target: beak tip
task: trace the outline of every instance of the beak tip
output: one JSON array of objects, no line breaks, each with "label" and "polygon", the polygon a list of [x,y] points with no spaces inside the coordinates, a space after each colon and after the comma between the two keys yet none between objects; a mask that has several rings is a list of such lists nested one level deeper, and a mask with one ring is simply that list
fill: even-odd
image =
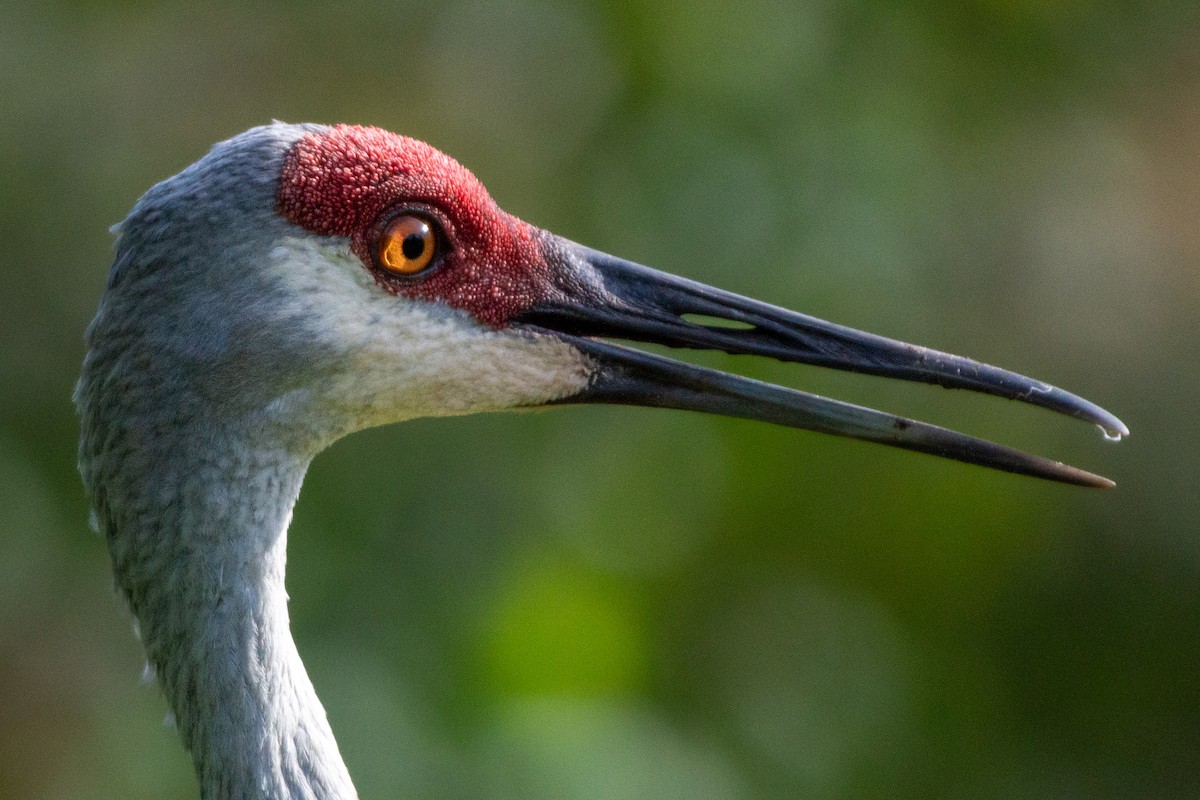
[{"label": "beak tip", "polygon": [[[1027,396],[1018,398],[1028,400],[1054,411],[1086,421],[1091,422],[1099,427],[1106,439],[1114,442],[1130,435],[1129,428],[1115,415],[1098,405],[1079,396],[1058,388],[1051,388],[1049,392],[1031,398]],[[1044,399],[1049,402],[1040,402]]]},{"label": "beak tip", "polygon": [[1057,465],[1061,470],[1056,470],[1057,474],[1051,477],[1062,482],[1073,484],[1087,488],[1102,489],[1106,490],[1115,488],[1116,482],[1106,477],[1061,463]]},{"label": "beak tip", "polygon": [[1106,437],[1113,441],[1120,441],[1122,438],[1130,436],[1130,430],[1123,422],[1115,417],[1112,417],[1113,426],[1105,431]]},{"label": "beak tip", "polygon": [[1070,394],[1070,398],[1077,407],[1077,411],[1085,412],[1077,415],[1094,423],[1100,428],[1106,439],[1116,442],[1130,435],[1129,429],[1124,422],[1110,412],[1095,404]]}]

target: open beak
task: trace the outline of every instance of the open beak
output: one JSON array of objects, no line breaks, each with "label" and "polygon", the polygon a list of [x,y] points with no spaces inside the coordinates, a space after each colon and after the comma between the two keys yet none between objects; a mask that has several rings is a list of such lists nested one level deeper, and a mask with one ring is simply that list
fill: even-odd
[{"label": "open beak", "polygon": [[692,410],[763,421],[885,444],[1006,471],[1085,486],[1111,488],[1113,481],[1067,465],[918,421],[678,361],[591,338],[606,337],[686,348],[717,349],[733,354],[750,354],[985,393],[1029,403],[1097,424],[1112,439],[1129,434],[1122,421],[1093,403],[1039,381],[964,358],[837,325],[625,261],[557,237],[546,237],[546,251],[560,280],[554,298],[541,301],[513,320],[562,338],[592,359],[596,368],[586,389],[557,403],[613,403]]}]

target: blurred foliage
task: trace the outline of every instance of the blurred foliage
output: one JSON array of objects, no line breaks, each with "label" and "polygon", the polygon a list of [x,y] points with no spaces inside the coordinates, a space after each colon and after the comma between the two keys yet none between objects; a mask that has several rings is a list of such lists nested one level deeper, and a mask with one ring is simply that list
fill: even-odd
[{"label": "blurred foliage", "polygon": [[139,684],[140,651],[111,588],[103,543],[90,532],[74,466],[76,423],[68,399],[112,250],[107,230],[151,183],[185,167],[213,142],[270,119],[367,122],[427,139],[471,166],[508,210],[578,241],[830,319],[989,360],[1076,390],[1120,414],[1135,434],[1117,448],[1077,424],[1000,401],[713,354],[696,360],[948,424],[1091,467],[1118,480],[1111,493],[1072,489],[840,440],[727,420],[634,409],[586,409],[419,422],[350,437],[314,463],[293,526],[289,580],[295,633],[363,797],[434,798],[1168,798],[1200,795],[1200,505],[1192,482],[1200,467],[1194,408],[1200,389],[1200,8],[1192,1],[1083,0],[642,2],[211,3],[54,1],[8,5],[0,32],[0,238],[7,251],[0,284],[0,662],[0,796],[30,798],[193,798],[190,762],[168,729],[158,691]]}]

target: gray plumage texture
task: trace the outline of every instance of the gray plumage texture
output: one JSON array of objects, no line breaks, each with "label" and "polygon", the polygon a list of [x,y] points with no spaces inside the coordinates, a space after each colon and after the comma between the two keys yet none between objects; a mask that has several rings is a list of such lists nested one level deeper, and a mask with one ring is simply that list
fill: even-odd
[{"label": "gray plumage texture", "polygon": [[351,798],[356,795],[325,716],[291,639],[284,586],[287,527],[307,466],[317,453],[348,432],[419,416],[458,414],[540,404],[578,391],[588,383],[586,360],[578,351],[554,337],[492,328],[448,304],[399,297],[381,290],[346,237],[317,235],[283,218],[276,209],[281,166],[296,141],[325,127],[274,123],[219,143],[202,160],[148,190],[119,227],[115,261],[98,312],[86,335],[87,351],[75,398],[82,425],[79,464],[100,531],[107,541],[118,590],[127,600],[146,650],[195,765],[204,798]]},{"label": "gray plumage texture", "polygon": [[204,798],[347,798],[355,795],[327,723],[288,634],[283,575],[287,523],[306,467],[322,435],[264,412],[271,398],[283,395],[320,359],[289,364],[289,348],[271,338],[303,336],[304,315],[266,321],[294,306],[261,266],[272,240],[286,235],[287,224],[273,213],[280,160],[304,127],[275,125],[254,130],[214,148],[206,158],[145,194],[120,228],[116,257],[99,311],[87,334],[88,350],[76,399],[82,421],[80,464],[100,528],[108,544],[116,581],[136,620],[147,656],[167,695],[183,743],[193,755]]}]

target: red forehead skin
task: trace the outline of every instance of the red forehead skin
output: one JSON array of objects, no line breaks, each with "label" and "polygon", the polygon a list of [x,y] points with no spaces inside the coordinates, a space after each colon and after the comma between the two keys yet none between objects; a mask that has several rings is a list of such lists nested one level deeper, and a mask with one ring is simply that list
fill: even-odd
[{"label": "red forehead skin", "polygon": [[[350,237],[352,249],[373,272],[379,285],[391,293],[427,301],[439,301],[467,311],[486,324],[498,328],[535,303],[557,293],[540,244],[540,231],[499,208],[476,177],[458,162],[425,143],[373,127],[340,125],[301,137],[285,157],[277,197],[277,209],[286,219],[317,234]],[[423,280],[405,282],[373,267],[372,251],[381,222],[400,209],[429,207],[443,217],[449,244],[438,269]]]}]

